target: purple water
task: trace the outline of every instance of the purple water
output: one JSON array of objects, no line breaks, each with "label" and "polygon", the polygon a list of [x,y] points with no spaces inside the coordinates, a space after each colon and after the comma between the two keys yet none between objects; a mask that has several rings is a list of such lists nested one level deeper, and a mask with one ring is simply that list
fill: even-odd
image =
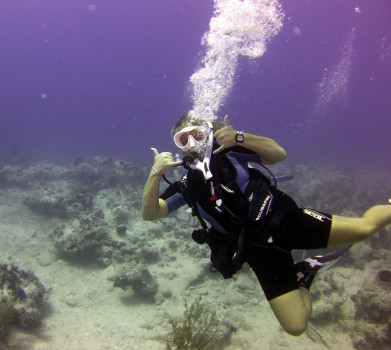
[{"label": "purple water", "polygon": [[[169,132],[171,126],[184,112],[192,107],[189,78],[199,66],[203,50],[199,40],[208,29],[213,10],[213,1],[179,0],[52,1],[46,0],[2,0],[0,6],[0,161],[7,161],[30,154],[35,158],[67,163],[77,157],[114,154],[138,162],[152,161],[151,146],[161,151],[175,151]],[[264,56],[253,61],[245,57],[240,59],[234,87],[218,115],[229,115],[234,128],[274,138],[287,149],[288,161],[301,162],[333,163],[351,168],[369,167],[391,169],[391,5],[388,0],[324,1],[285,0],[280,2],[285,16],[283,30],[271,40]],[[324,76],[339,65],[347,75],[344,87],[317,111],[313,111],[319,95],[318,87]],[[344,57],[344,42],[352,52]]]}]

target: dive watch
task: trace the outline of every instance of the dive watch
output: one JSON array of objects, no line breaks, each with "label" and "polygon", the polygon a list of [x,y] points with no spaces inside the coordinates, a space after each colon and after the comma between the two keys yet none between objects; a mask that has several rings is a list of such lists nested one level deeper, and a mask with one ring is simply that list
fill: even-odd
[{"label": "dive watch", "polygon": [[244,141],[244,136],[242,131],[237,131],[237,132],[235,136],[235,140],[237,145],[241,145]]}]

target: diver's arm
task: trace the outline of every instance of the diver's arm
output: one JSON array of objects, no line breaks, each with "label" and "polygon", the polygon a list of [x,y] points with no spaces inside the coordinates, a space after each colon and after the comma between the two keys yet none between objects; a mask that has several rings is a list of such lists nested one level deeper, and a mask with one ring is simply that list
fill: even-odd
[{"label": "diver's arm", "polygon": [[[242,146],[257,153],[261,158],[262,162],[266,164],[271,164],[279,162],[286,158],[286,152],[277,142],[272,139],[247,133],[243,133],[244,137],[244,141],[242,144]],[[236,130],[235,133],[236,136]]]},{"label": "diver's arm", "polygon": [[[257,153],[261,158],[262,162],[266,164],[272,164],[284,160],[286,156],[285,150],[275,141],[269,138],[255,135],[248,133],[243,133],[244,142],[240,145],[246,148]],[[215,132],[216,141],[221,146],[213,153],[217,153],[221,151],[226,148],[232,147],[236,145],[236,139],[235,139],[237,132],[230,124],[227,115],[224,119],[225,127]]]},{"label": "diver's arm", "polygon": [[144,188],[143,194],[142,205],[142,216],[144,220],[151,221],[155,220],[164,216],[168,214],[168,207],[165,201],[159,198],[160,175],[151,170],[149,177]]},{"label": "diver's arm", "polygon": [[143,219],[148,221],[152,221],[164,216],[168,214],[168,207],[165,201],[159,198],[159,193],[160,177],[169,169],[173,166],[180,164],[182,162],[175,162],[171,153],[167,152],[163,152],[159,154],[155,148],[151,148],[154,154],[154,164],[147,181],[143,191],[142,210],[142,215]]}]

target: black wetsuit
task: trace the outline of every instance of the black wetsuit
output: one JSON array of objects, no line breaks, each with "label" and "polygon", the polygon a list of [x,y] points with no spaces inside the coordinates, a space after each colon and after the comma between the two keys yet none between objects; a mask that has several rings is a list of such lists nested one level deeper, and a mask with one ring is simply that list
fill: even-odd
[{"label": "black wetsuit", "polygon": [[[190,170],[185,178],[169,186],[160,197],[167,202],[169,213],[189,203],[189,198],[195,204],[198,214],[212,226],[213,241],[222,243],[225,241],[232,245],[230,255],[235,252],[237,239],[240,231],[244,226],[246,240],[245,261],[251,266],[257,277],[268,300],[272,299],[299,288],[294,261],[290,250],[297,249],[314,249],[327,247],[331,226],[331,215],[307,208],[298,207],[292,198],[272,186],[267,186],[273,199],[273,203],[268,214],[257,221],[237,220],[232,214],[242,218],[248,216],[249,208],[240,198],[237,193],[233,195],[230,190],[234,189],[241,192],[243,199],[255,170],[248,167],[249,162],[261,163],[259,155],[240,146],[235,146],[220,153],[213,155],[210,166],[213,176],[212,180],[217,192],[214,196],[211,192],[211,181],[205,181],[201,172],[197,170]],[[234,185],[229,178],[233,171],[227,171],[227,160],[234,169]],[[219,207],[215,199],[221,199],[223,204]],[[270,221],[278,224],[269,225]]]}]

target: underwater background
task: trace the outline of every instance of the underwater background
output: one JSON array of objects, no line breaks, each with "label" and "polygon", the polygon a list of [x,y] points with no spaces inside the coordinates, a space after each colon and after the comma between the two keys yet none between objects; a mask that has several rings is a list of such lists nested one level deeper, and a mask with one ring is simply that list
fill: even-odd
[{"label": "underwater background", "polygon": [[[184,349],[171,343],[172,325],[197,313],[213,320],[208,326],[195,322],[196,333],[218,339],[211,349],[227,350],[334,349],[358,350],[391,349],[391,227],[386,228],[367,241],[354,245],[337,265],[318,276],[312,288],[313,312],[307,332],[300,337],[291,337],[280,328],[255,276],[247,265],[229,281],[210,271],[210,249],[191,240],[191,232],[199,225],[183,208],[160,221],[148,222],[141,219],[142,191],[153,161],[152,146],[161,151],[176,152],[170,133],[171,127],[188,109],[207,120],[221,120],[226,114],[235,129],[273,138],[288,152],[286,161],[270,166],[275,175],[293,175],[293,180],[279,184],[279,188],[293,197],[299,205],[347,216],[360,216],[371,205],[387,202],[391,194],[390,163],[391,135],[391,5],[389,0],[279,0],[94,0],[1,0],[0,9],[0,350],[149,349]],[[295,261],[326,251],[293,251]],[[183,169],[177,168],[167,174],[171,181],[178,177]]]},{"label": "underwater background", "polygon": [[[78,157],[113,154],[137,162],[152,161],[151,146],[161,151],[175,151],[169,132],[172,125],[184,112],[192,108],[192,87],[189,77],[201,67],[206,48],[200,42],[213,15],[213,1],[180,0],[148,1],[135,0],[87,1],[3,0],[0,5],[0,39],[1,45],[0,68],[0,160],[4,161],[30,154],[34,159],[46,159],[64,164]],[[217,114],[221,118],[227,113],[235,128],[274,138],[288,151],[288,161],[329,162],[355,169],[365,167],[390,168],[391,86],[391,6],[389,1],[354,0],[312,1],[280,1],[284,16],[281,30],[267,42],[266,52],[259,58],[240,56],[232,87]]]}]

